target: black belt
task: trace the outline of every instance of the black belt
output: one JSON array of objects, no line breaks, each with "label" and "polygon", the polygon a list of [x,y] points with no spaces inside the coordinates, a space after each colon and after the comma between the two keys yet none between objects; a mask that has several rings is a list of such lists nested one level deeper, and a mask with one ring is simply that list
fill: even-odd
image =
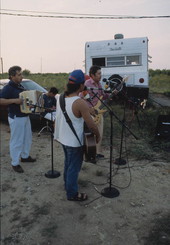
[{"label": "black belt", "polygon": [[21,115],[9,114],[9,117],[12,119],[14,119],[15,115],[17,117],[27,117],[29,115]]}]

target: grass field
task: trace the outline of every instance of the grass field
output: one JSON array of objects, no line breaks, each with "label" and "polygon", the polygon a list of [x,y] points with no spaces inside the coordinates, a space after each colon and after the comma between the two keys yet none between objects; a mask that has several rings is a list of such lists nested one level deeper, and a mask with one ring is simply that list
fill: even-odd
[{"label": "grass field", "polygon": [[[24,78],[28,78],[33,80],[42,86],[48,89],[49,88],[53,86],[58,88],[60,91],[61,92],[63,91],[68,79],[68,73],[47,73],[43,74],[39,73],[33,74],[25,71],[24,73],[23,71],[24,77]],[[170,96],[170,74],[168,71],[170,70],[150,70],[149,75],[149,84],[150,92],[159,93],[165,93],[165,94]],[[8,74],[6,73],[2,75],[0,75],[0,79],[4,78],[8,78]]]}]

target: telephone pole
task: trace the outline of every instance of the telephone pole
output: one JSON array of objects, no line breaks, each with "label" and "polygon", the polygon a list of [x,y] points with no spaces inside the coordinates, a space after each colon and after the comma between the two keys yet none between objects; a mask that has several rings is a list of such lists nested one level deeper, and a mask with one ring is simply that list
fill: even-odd
[{"label": "telephone pole", "polygon": [[1,70],[3,76],[3,58],[2,57],[0,58],[1,62]]}]

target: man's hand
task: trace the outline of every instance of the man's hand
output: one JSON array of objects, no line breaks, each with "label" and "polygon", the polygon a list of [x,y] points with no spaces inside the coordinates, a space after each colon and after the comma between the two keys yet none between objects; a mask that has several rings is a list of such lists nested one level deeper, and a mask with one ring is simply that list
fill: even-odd
[{"label": "man's hand", "polygon": [[[83,117],[84,120],[86,124],[90,131],[96,135],[96,142],[99,142],[100,138],[100,134],[98,128],[94,122],[91,116],[88,105],[87,104],[84,100],[80,99],[77,99],[73,104],[73,112],[75,116],[79,118],[82,117]],[[94,108],[93,109],[94,111]]]},{"label": "man's hand", "polygon": [[97,109],[96,111],[92,106],[90,109],[89,107],[89,111],[92,116],[96,116],[98,113]]},{"label": "man's hand", "polygon": [[23,104],[23,99],[18,98],[16,99],[12,99],[15,101],[12,103],[19,104]]}]

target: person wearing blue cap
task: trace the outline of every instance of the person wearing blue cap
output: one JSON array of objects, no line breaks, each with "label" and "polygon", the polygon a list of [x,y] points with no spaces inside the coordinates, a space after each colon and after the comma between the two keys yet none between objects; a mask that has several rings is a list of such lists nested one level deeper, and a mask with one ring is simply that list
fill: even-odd
[{"label": "person wearing blue cap", "polygon": [[65,103],[65,110],[71,121],[77,135],[77,138],[76,136],[66,120],[62,109],[61,100],[61,95],[57,95],[56,116],[54,138],[61,143],[63,147],[65,157],[64,166],[64,180],[67,197],[67,200],[74,201],[83,201],[87,199],[87,194],[78,192],[78,175],[80,171],[82,165],[83,159],[83,144],[84,122],[86,123],[88,128],[93,132],[96,137],[96,142],[99,142],[100,136],[98,129],[93,120],[90,114],[88,106],[85,101],[78,96],[80,92],[84,90],[84,84],[85,80],[84,73],[80,70],[75,70],[70,73],[66,90],[63,96]]}]

